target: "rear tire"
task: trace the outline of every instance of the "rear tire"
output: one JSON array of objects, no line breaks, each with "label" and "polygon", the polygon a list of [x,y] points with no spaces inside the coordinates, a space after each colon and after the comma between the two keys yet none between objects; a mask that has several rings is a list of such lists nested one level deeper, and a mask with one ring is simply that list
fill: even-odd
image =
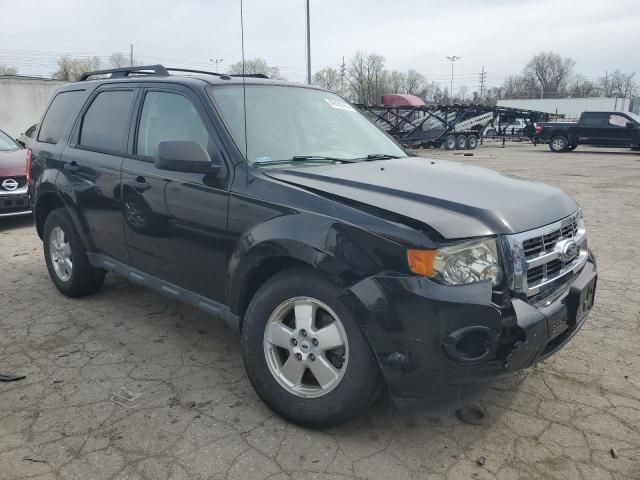
[{"label": "rear tire", "polygon": [[365,412],[378,396],[381,383],[377,361],[350,311],[338,298],[339,288],[311,271],[297,269],[281,272],[264,284],[253,297],[245,314],[242,332],[243,357],[248,376],[255,390],[265,403],[280,416],[301,426],[312,428],[325,428],[343,423]]},{"label": "rear tire", "polygon": [[475,150],[477,147],[478,143],[478,139],[475,135],[471,135],[468,137],[467,144],[467,148],[470,150]]},{"label": "rear tire", "polygon": [[445,139],[443,144],[444,144],[445,151],[446,150],[454,150],[456,147],[457,143],[455,135],[448,135]]},{"label": "rear tire", "polygon": [[456,149],[463,150],[467,149],[467,146],[468,142],[467,137],[463,135],[459,135],[456,139]]},{"label": "rear tire", "polygon": [[84,245],[69,215],[65,209],[59,208],[50,212],[45,221],[43,232],[43,247],[47,269],[52,280],[60,292],[69,297],[82,297],[96,292],[103,284],[105,276],[105,270],[93,268],[89,263]]},{"label": "rear tire", "polygon": [[567,151],[569,147],[569,142],[567,137],[561,136],[556,136],[551,139],[549,143],[549,147],[552,152],[559,153]]}]

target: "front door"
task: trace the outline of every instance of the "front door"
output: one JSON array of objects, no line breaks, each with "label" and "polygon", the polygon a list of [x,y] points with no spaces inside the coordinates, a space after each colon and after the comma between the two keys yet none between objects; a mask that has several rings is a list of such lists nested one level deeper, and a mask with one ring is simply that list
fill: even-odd
[{"label": "front door", "polygon": [[636,145],[639,133],[637,128],[632,128],[627,126],[628,123],[634,123],[627,116],[620,114],[609,114],[608,119],[608,134],[612,146],[619,146],[624,147]]},{"label": "front door", "polygon": [[122,184],[122,199],[125,218],[125,236],[133,266],[144,272],[222,303],[225,301],[227,266],[226,242],[227,238],[227,212],[229,196],[230,169],[224,168],[218,175],[160,170],[154,164],[160,141],[185,140],[199,142],[212,157],[222,158],[218,141],[203,104],[189,89],[177,87],[147,88],[139,103],[138,126],[131,135],[133,148],[123,163]]},{"label": "front door", "polygon": [[130,121],[138,89],[130,87],[124,88],[102,88],[93,94],[74,128],[69,146],[62,151],[63,168],[58,179],[61,189],[74,197],[73,203],[78,206],[77,211],[83,228],[91,243],[90,247],[93,252],[105,254],[119,261],[128,261],[127,250],[124,242],[123,219],[119,195],[121,168],[127,143]]}]

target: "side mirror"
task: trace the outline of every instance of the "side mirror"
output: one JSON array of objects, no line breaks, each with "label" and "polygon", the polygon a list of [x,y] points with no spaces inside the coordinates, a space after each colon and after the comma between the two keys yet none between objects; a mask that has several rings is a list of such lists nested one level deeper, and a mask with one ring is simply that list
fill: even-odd
[{"label": "side mirror", "polygon": [[26,144],[19,139],[16,138],[15,140],[22,148],[26,148]]},{"label": "side mirror", "polygon": [[218,173],[223,165],[219,160],[214,162],[201,144],[191,141],[185,141],[171,140],[169,141],[161,141],[158,145],[158,153],[154,163],[155,167],[161,170],[165,170],[191,173],[214,174]]},{"label": "side mirror", "polygon": [[638,126],[633,122],[627,122],[626,125],[627,128],[635,128]]}]

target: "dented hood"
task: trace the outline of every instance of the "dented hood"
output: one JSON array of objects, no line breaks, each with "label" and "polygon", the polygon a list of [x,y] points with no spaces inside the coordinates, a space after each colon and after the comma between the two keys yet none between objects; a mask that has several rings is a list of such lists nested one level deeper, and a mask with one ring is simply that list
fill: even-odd
[{"label": "dented hood", "polygon": [[466,164],[415,157],[359,163],[272,170],[264,170],[267,176],[310,190],[321,195],[325,193],[337,200],[355,206],[368,205],[414,219],[427,225],[439,232],[443,237],[451,239],[497,234],[510,234],[525,231],[552,223],[575,212],[579,207],[569,196],[557,188],[537,182],[526,181],[506,176],[490,170]]}]

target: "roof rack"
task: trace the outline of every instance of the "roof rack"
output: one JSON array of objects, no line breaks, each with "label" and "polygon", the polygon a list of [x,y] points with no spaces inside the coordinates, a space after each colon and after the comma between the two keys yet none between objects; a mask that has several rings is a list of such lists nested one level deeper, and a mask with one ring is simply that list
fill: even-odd
[{"label": "roof rack", "polygon": [[169,73],[165,67],[159,64],[154,65],[137,66],[100,70],[86,72],[81,75],[78,81],[86,81],[90,77],[98,75],[102,75],[111,74],[110,78],[119,78],[126,77],[133,73],[152,75],[157,75],[168,76]]},{"label": "roof rack", "polygon": [[238,74],[230,74],[218,73],[209,71],[189,69],[179,68],[166,67],[166,70],[171,71],[183,72],[192,73],[197,73],[208,74],[217,76],[240,77],[261,78],[266,79],[270,78],[267,75],[258,73],[256,74],[244,74],[246,75]]},{"label": "roof rack", "polygon": [[93,76],[110,74],[110,78],[122,78],[130,76],[132,74],[151,75],[168,76],[170,71],[192,73],[197,73],[213,75],[223,77],[223,76],[232,77],[247,77],[268,79],[269,77],[263,74],[251,74],[239,75],[233,74],[229,75],[209,71],[166,67],[157,63],[156,65],[137,66],[100,70],[86,72],[81,75],[78,81],[86,81]]}]

